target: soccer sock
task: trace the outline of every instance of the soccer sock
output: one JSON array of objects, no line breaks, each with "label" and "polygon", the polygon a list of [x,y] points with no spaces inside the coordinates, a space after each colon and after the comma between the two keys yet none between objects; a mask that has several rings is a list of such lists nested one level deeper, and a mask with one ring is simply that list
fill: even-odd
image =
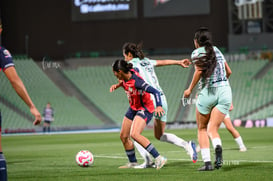
[{"label": "soccer sock", "polygon": [[184,140],[171,133],[165,133],[160,137],[160,141],[171,143],[176,145],[180,147],[183,147],[186,151],[188,143],[189,142],[187,142]]},{"label": "soccer sock", "polygon": [[6,161],[4,156],[2,152],[0,152],[0,180],[3,181],[7,181],[7,172]]},{"label": "soccer sock", "polygon": [[239,137],[238,137],[234,139],[237,144],[239,147],[240,148],[245,147],[245,146],[241,137],[240,135]]},{"label": "soccer sock", "polygon": [[43,132],[46,132],[46,127],[43,127]]},{"label": "soccer sock", "polygon": [[211,162],[210,151],[210,149],[208,148],[205,148],[201,149],[201,155],[204,162]]},{"label": "soccer sock", "polygon": [[222,145],[222,143],[220,138],[216,138],[212,139],[212,144],[214,149],[215,149],[217,145],[223,146]]},{"label": "soccer sock", "polygon": [[147,153],[147,151],[144,147],[143,149],[143,146],[138,143],[139,142],[134,141],[134,145],[137,149],[141,156],[144,160],[146,163],[150,160],[147,160],[147,156],[149,158],[150,155],[148,151]]},{"label": "soccer sock", "polygon": [[131,150],[125,150],[127,156],[129,160],[129,162],[134,163],[132,162],[137,162],[137,160],[135,154],[135,150],[133,149]]},{"label": "soccer sock", "polygon": [[154,146],[150,143],[145,149],[155,158],[157,158],[159,155],[158,151],[156,150]]}]

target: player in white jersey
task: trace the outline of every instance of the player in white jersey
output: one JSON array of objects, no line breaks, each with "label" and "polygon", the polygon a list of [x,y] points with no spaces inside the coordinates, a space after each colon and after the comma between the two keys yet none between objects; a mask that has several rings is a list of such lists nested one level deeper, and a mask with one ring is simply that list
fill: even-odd
[{"label": "player in white jersey", "polygon": [[[160,86],[154,69],[155,66],[178,65],[184,67],[188,67],[189,63],[189,59],[177,60],[152,60],[145,57],[142,49],[142,44],[136,45],[138,44],[128,42],[123,45],[123,55],[126,61],[128,61],[133,64],[133,67],[138,71],[145,81],[155,88],[161,92],[162,107],[166,113],[162,116],[158,116],[154,115],[155,118],[154,123],[154,134],[156,138],[161,141],[170,143],[176,145],[185,149],[190,156],[191,160],[195,163],[197,160],[197,153],[195,147],[195,143],[192,141],[186,141],[182,139],[171,133],[165,133],[165,128],[167,120],[167,115],[168,107],[166,98],[163,91]],[[136,142],[134,142],[135,145],[143,158],[144,158],[145,162],[137,168],[145,168],[151,166],[152,162],[148,153]]]},{"label": "player in white jersey", "polygon": [[201,89],[198,95],[196,106],[196,119],[198,127],[198,140],[200,145],[202,158],[205,165],[198,170],[201,171],[208,171],[213,170],[210,155],[210,143],[209,138],[211,139],[215,152],[215,168],[219,169],[222,165],[222,144],[220,136],[218,132],[219,127],[228,113],[232,102],[232,93],[229,85],[228,78],[231,72],[225,70],[230,69],[223,55],[218,48],[212,45],[211,35],[207,28],[200,28],[195,32],[194,39],[194,44],[196,48],[192,54],[192,60],[195,67],[195,71],[190,85],[188,89],[184,91],[184,97],[188,98],[196,85],[199,81],[199,88]]}]

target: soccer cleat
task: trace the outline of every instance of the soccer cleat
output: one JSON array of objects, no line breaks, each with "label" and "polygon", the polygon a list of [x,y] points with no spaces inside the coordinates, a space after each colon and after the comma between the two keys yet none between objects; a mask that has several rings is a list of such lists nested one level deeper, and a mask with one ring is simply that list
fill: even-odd
[{"label": "soccer cleat", "polygon": [[156,167],[155,164],[152,159],[150,155],[146,154],[145,157],[145,162],[140,165],[135,166],[134,168],[139,169],[151,168],[155,168]]},{"label": "soccer cleat", "polygon": [[198,159],[198,155],[197,155],[195,143],[193,141],[189,141],[188,144],[188,155],[189,153],[191,160],[194,162],[192,163],[196,163],[197,159]]},{"label": "soccer cleat", "polygon": [[239,151],[242,152],[246,152],[247,150],[248,149],[244,146],[242,147],[241,147]]},{"label": "soccer cleat", "polygon": [[154,162],[149,163],[145,162],[140,165],[135,166],[134,168],[136,169],[140,169],[151,168],[155,168],[156,166]]},{"label": "soccer cleat", "polygon": [[198,169],[198,171],[212,171],[213,169],[213,168],[210,161],[209,162],[205,162],[205,165]]},{"label": "soccer cleat", "polygon": [[223,161],[222,154],[222,147],[219,145],[217,145],[215,149],[215,168],[219,169],[220,167],[221,169]]},{"label": "soccer cleat", "polygon": [[139,164],[136,162],[130,162],[124,165],[119,167],[121,169],[133,168]]},{"label": "soccer cleat", "polygon": [[163,167],[167,162],[167,158],[164,157],[160,155],[160,156],[157,157],[155,161],[156,169],[159,169]]}]

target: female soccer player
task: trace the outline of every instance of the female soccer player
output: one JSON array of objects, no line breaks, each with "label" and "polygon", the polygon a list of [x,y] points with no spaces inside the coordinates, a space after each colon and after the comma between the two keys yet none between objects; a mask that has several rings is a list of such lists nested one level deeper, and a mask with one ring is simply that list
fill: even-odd
[{"label": "female soccer player", "polygon": [[[225,116],[224,121],[224,125],[225,123],[226,128],[232,135],[239,148],[239,151],[242,152],[246,152],[247,150],[246,146],[245,146],[242,138],[239,133],[234,127],[232,124],[229,113]],[[231,104],[231,108],[228,110],[231,111],[233,110],[233,104]]]},{"label": "female soccer player", "polygon": [[[133,65],[129,63],[129,64],[124,60],[116,60],[112,66],[114,74],[122,83],[118,85],[112,85],[110,88],[110,93],[116,89],[120,86],[123,87],[126,93],[129,100],[130,106],[127,111],[123,120],[122,126],[120,134],[120,138],[124,146],[127,155],[129,160],[129,163],[118,168],[132,168],[137,165],[137,161],[134,149],[134,145],[130,137],[140,144],[144,148],[155,158],[155,164],[157,169],[161,168],[166,164],[167,160],[166,158],[160,155],[156,149],[147,138],[142,135],[141,134],[145,127],[151,120],[153,116],[154,111],[156,115],[161,116],[164,112],[162,105],[160,96],[160,92],[145,82],[133,68]],[[155,98],[157,107],[154,109],[153,102],[149,93],[153,94]]]},{"label": "female soccer player", "polygon": [[[136,69],[146,82],[151,85],[155,88],[160,91],[160,94],[162,102],[162,106],[165,112],[165,114],[161,116],[155,116],[154,127],[154,134],[157,139],[161,141],[170,143],[176,145],[185,149],[194,163],[197,161],[197,154],[195,148],[195,143],[191,141],[188,142],[182,139],[171,133],[166,133],[165,130],[167,119],[167,115],[168,109],[167,100],[163,91],[159,84],[157,76],[154,69],[155,66],[178,65],[184,67],[188,67],[190,63],[188,59],[178,60],[152,60],[146,57],[145,56],[142,50],[142,44],[138,44],[127,42],[122,46],[123,54],[125,60],[133,64],[134,69]],[[149,154],[135,142],[135,145],[143,158],[144,158],[145,162],[137,168],[143,168],[150,167],[152,162],[149,158]]]},{"label": "female soccer player", "polygon": [[51,124],[54,120],[54,110],[49,102],[46,105],[46,106],[43,111],[43,118],[44,122],[43,127],[43,132],[46,133],[46,132],[50,133],[51,129],[50,128]]},{"label": "female soccer player", "polygon": [[[29,108],[31,113],[35,118],[34,122],[33,123],[34,125],[38,125],[41,121],[41,116],[39,112],[33,103],[23,83],[17,73],[13,62],[12,57],[8,50],[1,46],[0,47],[0,70],[3,69],[3,72],[10,82],[12,86],[16,92],[26,104]],[[7,172],[6,161],[4,155],[2,151],[1,140],[1,111],[0,114],[0,180],[2,181],[6,181],[7,179]],[[1,18],[0,20],[0,35],[2,31],[2,29]],[[2,85],[2,87],[4,86],[6,85]]]},{"label": "female soccer player", "polygon": [[[239,151],[242,152],[248,151],[247,150],[247,149],[244,144],[242,138],[239,133],[234,127],[232,124],[230,117],[230,115],[228,112],[225,117],[223,122],[224,122],[225,125],[227,130],[231,133],[235,141],[239,147]],[[232,72],[229,66],[226,66],[225,68],[227,76],[231,75],[232,73]],[[233,109],[233,105],[232,103],[230,109],[229,107],[229,112],[232,111]]]},{"label": "female soccer player", "polygon": [[232,100],[232,94],[228,79],[230,75],[226,70],[229,67],[223,55],[218,48],[212,45],[211,35],[207,28],[200,28],[195,32],[194,39],[194,44],[196,48],[192,53],[191,57],[195,67],[195,71],[189,88],[184,91],[184,97],[188,98],[199,80],[199,87],[200,91],[198,95],[196,106],[196,117],[198,128],[198,138],[201,150],[202,159],[206,164],[198,170],[202,171],[213,170],[211,163],[209,136],[212,141],[213,146],[215,150],[215,166],[218,170],[222,165],[222,145],[218,130],[221,123],[224,119],[230,108]]}]

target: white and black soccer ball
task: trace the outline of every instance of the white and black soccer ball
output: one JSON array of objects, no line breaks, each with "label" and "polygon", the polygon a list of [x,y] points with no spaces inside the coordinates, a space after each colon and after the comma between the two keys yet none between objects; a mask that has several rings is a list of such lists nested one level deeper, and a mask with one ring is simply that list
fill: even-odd
[{"label": "white and black soccer ball", "polygon": [[83,167],[87,167],[92,165],[94,161],[94,158],[92,153],[88,150],[83,150],[79,151],[76,155],[75,160],[76,158],[76,162],[79,166]]}]

